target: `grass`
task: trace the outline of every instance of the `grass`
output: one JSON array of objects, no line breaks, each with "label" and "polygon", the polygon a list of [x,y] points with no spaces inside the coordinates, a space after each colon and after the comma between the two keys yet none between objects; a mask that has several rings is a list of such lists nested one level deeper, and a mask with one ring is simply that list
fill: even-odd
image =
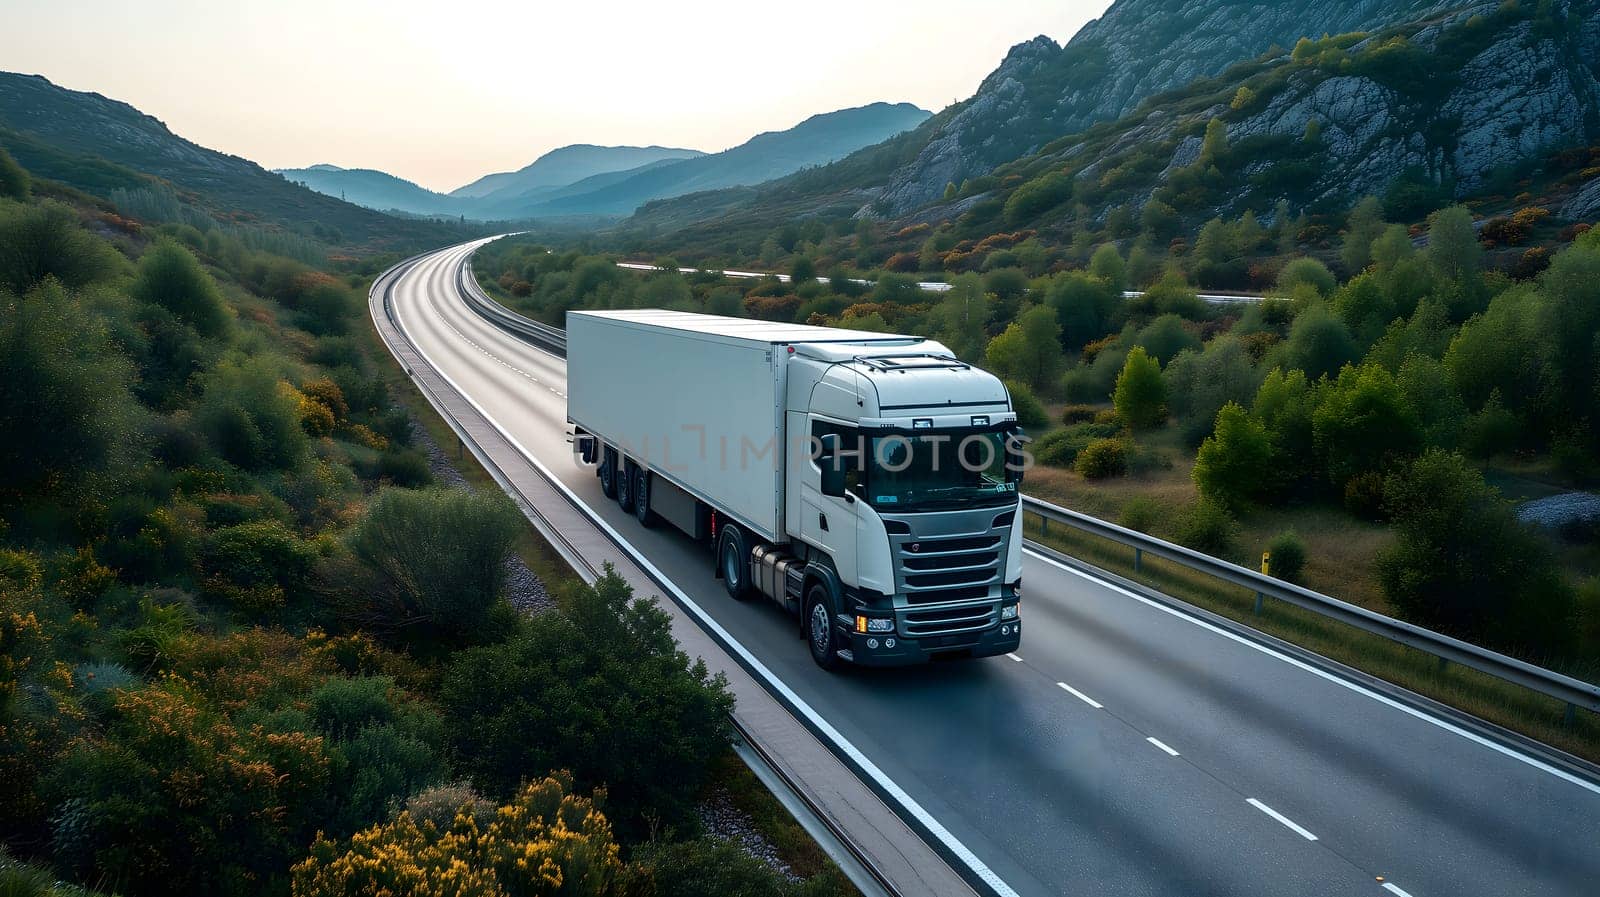
[{"label": "grass", "polygon": [[1565,704],[1458,664],[1443,665],[1433,656],[1299,608],[1267,599],[1260,614],[1254,614],[1254,593],[1160,558],[1144,557],[1138,571],[1134,570],[1132,549],[1057,524],[1047,534],[1030,514],[1024,527],[1030,538],[1084,561],[1369,674],[1593,762],[1600,762],[1600,715],[1579,710],[1572,725],[1564,724]]}]

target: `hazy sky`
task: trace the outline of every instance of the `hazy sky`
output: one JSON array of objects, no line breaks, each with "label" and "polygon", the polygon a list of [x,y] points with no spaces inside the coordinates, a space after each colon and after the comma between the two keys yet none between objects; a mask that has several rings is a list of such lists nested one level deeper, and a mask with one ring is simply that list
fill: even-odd
[{"label": "hazy sky", "polygon": [[1012,45],[1041,33],[1063,42],[1108,5],[1110,0],[902,0],[815,0],[805,3],[720,2],[640,3],[455,0],[451,3],[278,0],[266,4],[187,0],[4,0],[0,69],[42,74],[58,84],[129,102],[190,140],[277,168],[323,163],[383,169],[437,190],[450,190],[488,172],[520,168],[548,149],[571,143],[656,144],[720,151],[762,131],[784,129],[815,113],[877,101],[909,101],[934,111],[969,95]]}]

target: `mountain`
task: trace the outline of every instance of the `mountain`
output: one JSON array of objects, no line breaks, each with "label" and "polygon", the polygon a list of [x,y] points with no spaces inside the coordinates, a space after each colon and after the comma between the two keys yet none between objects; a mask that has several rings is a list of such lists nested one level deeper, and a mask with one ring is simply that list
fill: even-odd
[{"label": "mountain", "polygon": [[274,171],[287,179],[329,196],[336,196],[348,202],[378,210],[397,210],[418,215],[455,215],[465,213],[467,204],[458,198],[431,191],[412,182],[381,171],[369,169],[347,169],[325,164],[297,169],[278,169]]},{"label": "mountain", "polygon": [[704,155],[697,150],[656,146],[598,146],[586,144],[575,144],[551,150],[517,171],[487,175],[451,192],[450,196],[475,199],[492,198],[499,200],[508,200],[538,189],[561,187],[598,174],[632,169],[665,159],[680,160]]},{"label": "mountain", "polygon": [[172,133],[163,123],[127,104],[94,93],[66,90],[39,76],[0,72],[0,142],[31,172],[106,197],[114,190],[176,189],[182,202],[237,225],[274,227],[335,243],[374,248],[443,243],[457,233],[430,222],[399,219],[333,198],[292,183],[250,161],[202,147]]},{"label": "mountain", "polygon": [[913,128],[929,118],[930,113],[909,103],[891,104],[883,102],[816,115],[785,131],[763,133],[729,150],[667,165],[654,166],[619,181],[597,185],[588,191],[566,190],[565,195],[541,197],[524,211],[533,216],[576,215],[627,215],[648,201],[702,191],[764,182],[807,168],[833,162],[865,146],[876,144]]},{"label": "mountain", "polygon": [[[1141,215],[1151,205],[1197,224],[1213,217],[1266,212],[1282,199],[1295,209],[1339,209],[1363,194],[1386,196],[1396,221],[1454,199],[1508,197],[1537,185],[1560,197],[1600,172],[1583,149],[1600,138],[1600,0],[1557,0],[1535,6],[1485,2],[1373,33],[1329,38],[1151,99],[1119,121],[1047,145],[1041,152],[995,170],[986,187],[917,214],[927,220],[999,211],[1007,229],[1058,227],[1069,221],[1103,221],[1117,208]],[[1575,221],[1600,212],[1600,191],[1588,202],[1580,190],[1552,211]],[[1208,132],[1227,136],[1207,150]]]}]

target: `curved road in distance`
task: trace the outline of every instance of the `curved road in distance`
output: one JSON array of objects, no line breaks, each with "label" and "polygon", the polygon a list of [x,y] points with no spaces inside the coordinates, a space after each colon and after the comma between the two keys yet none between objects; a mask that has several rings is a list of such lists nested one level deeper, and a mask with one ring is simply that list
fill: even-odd
[{"label": "curved road in distance", "polygon": [[601,495],[596,477],[573,462],[565,434],[565,361],[495,328],[464,307],[456,277],[479,241],[438,251],[416,263],[393,287],[395,317],[427,358],[675,582],[1020,894],[1195,895],[1564,895],[1592,897],[1600,880],[1600,785],[1436,718],[1353,681],[1030,552],[1025,561],[1024,640],[1017,656],[895,670],[826,673],[814,667],[792,621],[770,602],[733,603],[713,578],[708,553],[668,527],[647,530]]}]

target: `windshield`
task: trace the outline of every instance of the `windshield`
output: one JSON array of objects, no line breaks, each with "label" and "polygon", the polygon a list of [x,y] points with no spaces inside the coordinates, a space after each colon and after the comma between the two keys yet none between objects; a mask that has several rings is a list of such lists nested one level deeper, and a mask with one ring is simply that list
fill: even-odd
[{"label": "windshield", "polygon": [[870,502],[879,509],[919,510],[989,503],[1005,503],[1014,500],[1020,475],[1007,470],[1006,433],[962,431],[911,435],[902,433],[869,439],[865,491]]}]

